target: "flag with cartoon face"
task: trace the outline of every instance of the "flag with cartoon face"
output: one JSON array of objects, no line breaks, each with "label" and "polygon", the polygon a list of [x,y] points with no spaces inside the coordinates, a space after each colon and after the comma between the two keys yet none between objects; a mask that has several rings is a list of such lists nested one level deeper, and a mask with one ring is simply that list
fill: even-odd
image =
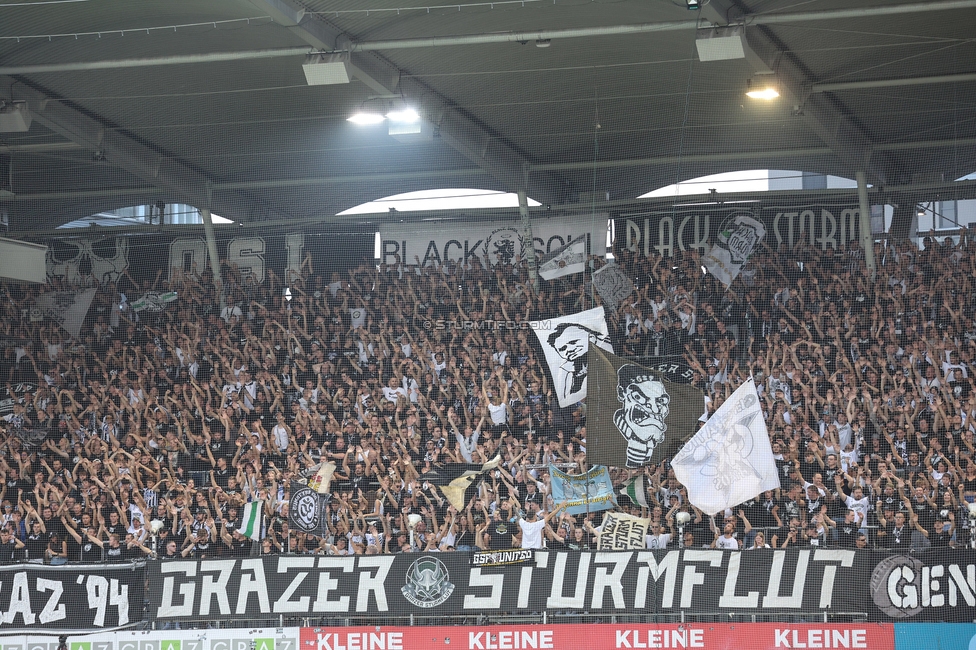
[{"label": "flag with cartoon face", "polygon": [[606,352],[594,346],[589,353],[589,395],[587,401],[587,459],[592,464],[634,468],[657,463],[672,457],[685,442],[695,434],[698,421],[704,409],[704,393],[692,385],[671,382],[660,372]]}]

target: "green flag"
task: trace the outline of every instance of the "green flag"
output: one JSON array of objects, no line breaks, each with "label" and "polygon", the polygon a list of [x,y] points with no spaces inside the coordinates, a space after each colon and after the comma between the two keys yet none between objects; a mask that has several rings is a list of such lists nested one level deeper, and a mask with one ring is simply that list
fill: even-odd
[{"label": "green flag", "polygon": [[657,464],[673,456],[696,432],[698,421],[705,409],[703,392],[693,386],[667,381],[662,373],[614,355],[596,346],[590,346],[588,354],[587,438],[586,450],[587,459],[591,464],[635,468],[650,464]]},{"label": "green flag", "polygon": [[244,514],[242,526],[236,531],[248,538],[256,541],[260,539],[261,535],[263,506],[264,502],[259,500],[247,503],[244,508]]}]

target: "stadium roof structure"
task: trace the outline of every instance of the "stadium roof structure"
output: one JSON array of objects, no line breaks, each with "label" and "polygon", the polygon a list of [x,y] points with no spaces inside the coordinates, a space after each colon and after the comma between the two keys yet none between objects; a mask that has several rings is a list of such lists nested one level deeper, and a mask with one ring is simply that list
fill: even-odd
[{"label": "stadium roof structure", "polygon": [[[0,184],[0,203],[12,233],[52,228],[96,212],[157,201],[189,203],[243,223],[364,220],[364,215],[334,216],[365,201],[417,190],[452,187],[525,192],[543,204],[532,211],[580,204],[621,205],[655,188],[708,174],[745,169],[797,169],[852,178],[861,170],[876,191],[974,196],[974,182],[952,183],[976,168],[976,0],[703,0],[691,11],[686,0],[457,0],[457,4],[404,0],[0,0]],[[404,107],[416,110],[422,122],[357,125],[346,120],[358,108],[386,113]],[[781,97],[768,102],[745,97],[746,85],[769,81],[779,89]]]}]

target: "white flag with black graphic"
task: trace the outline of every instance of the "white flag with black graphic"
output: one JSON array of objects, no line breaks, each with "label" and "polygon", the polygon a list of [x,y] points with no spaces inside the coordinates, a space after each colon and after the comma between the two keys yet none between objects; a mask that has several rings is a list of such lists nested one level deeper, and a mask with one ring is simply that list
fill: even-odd
[{"label": "white flag with black graphic", "polygon": [[541,260],[538,269],[539,276],[546,280],[551,280],[565,276],[583,272],[586,265],[586,239],[582,237],[551,252]]},{"label": "white flag with black graphic", "polygon": [[729,216],[720,228],[716,243],[712,245],[701,261],[705,268],[727,287],[730,286],[766,234],[766,229],[762,222],[747,214]]},{"label": "white flag with black graphic", "polygon": [[630,277],[615,263],[611,263],[594,272],[592,276],[593,285],[601,297],[602,301],[611,311],[615,311],[621,302],[628,298],[633,292],[633,283]]},{"label": "white flag with black graphic", "polygon": [[351,321],[351,328],[356,329],[365,326],[367,316],[365,308],[358,307],[349,309]]},{"label": "white flag with black graphic", "polygon": [[560,407],[567,407],[586,398],[587,352],[591,343],[609,352],[613,352],[603,306],[572,315],[543,321],[547,328],[535,329],[553,380],[554,387]]},{"label": "white flag with black graphic", "polygon": [[753,498],[767,490],[778,489],[781,485],[754,381],[750,378],[733,393],[708,420],[695,436],[690,439],[672,460],[672,467],[679,482],[686,486],[690,502],[707,514],[713,515]]},{"label": "white flag with black graphic", "polygon": [[63,328],[70,333],[73,338],[78,338],[84,321],[96,292],[96,289],[92,288],[76,292],[52,292],[40,295],[35,300],[35,307],[46,317],[56,322]]}]

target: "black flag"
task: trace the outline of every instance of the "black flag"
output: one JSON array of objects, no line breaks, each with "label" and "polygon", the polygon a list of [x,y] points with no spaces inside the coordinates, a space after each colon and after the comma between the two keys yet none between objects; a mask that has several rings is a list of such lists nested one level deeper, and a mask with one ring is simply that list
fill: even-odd
[{"label": "black flag", "polygon": [[291,484],[288,518],[290,529],[322,537],[328,537],[328,514],[326,510],[330,495],[320,494],[306,485],[293,480]]},{"label": "black flag", "polygon": [[455,463],[436,466],[421,476],[422,480],[438,487],[451,504],[460,512],[466,507],[465,492],[478,477],[498,467],[502,458],[497,455],[494,459],[484,464],[477,464]]},{"label": "black flag", "polygon": [[608,353],[596,346],[590,346],[588,359],[589,387],[587,402],[587,459],[589,463],[620,467],[635,467],[659,463],[674,456],[681,446],[696,433],[698,420],[704,411],[704,393],[693,386],[674,383],[665,379],[662,373]]}]

